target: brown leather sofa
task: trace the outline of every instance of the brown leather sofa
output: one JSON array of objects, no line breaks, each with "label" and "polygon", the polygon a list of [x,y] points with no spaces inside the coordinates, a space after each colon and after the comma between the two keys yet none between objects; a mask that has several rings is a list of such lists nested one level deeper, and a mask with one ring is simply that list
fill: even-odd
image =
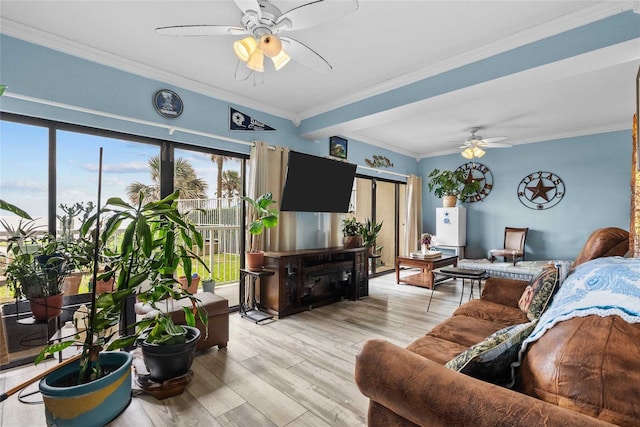
[{"label": "brown leather sofa", "polygon": [[[368,426],[566,426],[640,425],[640,324],[627,323],[617,316],[602,317],[589,316],[558,323],[537,341],[528,346],[513,389],[497,386],[446,368],[445,363],[474,344],[508,325],[527,322],[527,318],[518,307],[518,301],[528,282],[502,278],[491,278],[486,281],[481,298],[464,304],[449,318],[405,348],[377,339],[366,342],[356,359],[355,379],[362,393],[370,399]],[[599,257],[624,255],[628,248],[628,232],[617,228],[598,229],[589,238],[575,265]]]}]

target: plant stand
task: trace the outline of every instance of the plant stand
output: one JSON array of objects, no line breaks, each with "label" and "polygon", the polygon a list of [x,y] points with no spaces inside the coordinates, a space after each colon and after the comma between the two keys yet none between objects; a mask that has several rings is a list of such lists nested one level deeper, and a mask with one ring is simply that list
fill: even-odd
[{"label": "plant stand", "polygon": [[258,309],[258,302],[256,299],[256,281],[260,280],[263,276],[271,276],[275,274],[275,272],[270,270],[252,271],[245,269],[240,269],[239,291],[240,307],[239,309],[241,317],[250,319],[256,323],[272,319],[272,315],[263,312]]},{"label": "plant stand", "polygon": [[150,378],[150,374],[145,365],[140,348],[130,352],[133,357],[134,377],[135,380],[132,387],[133,393],[145,393],[150,395],[159,400],[178,395],[183,393],[187,385],[193,379],[193,371],[189,370],[185,375],[169,379],[159,383],[154,381]]}]

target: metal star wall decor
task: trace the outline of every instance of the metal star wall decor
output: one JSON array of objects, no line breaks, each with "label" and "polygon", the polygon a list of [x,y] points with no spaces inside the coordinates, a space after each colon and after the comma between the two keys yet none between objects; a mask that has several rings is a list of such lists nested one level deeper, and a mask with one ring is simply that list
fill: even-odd
[{"label": "metal star wall decor", "polygon": [[518,186],[517,195],[522,204],[531,209],[542,210],[551,208],[560,202],[565,194],[565,187],[562,179],[553,173],[549,172],[538,171],[530,174],[523,178]]},{"label": "metal star wall decor", "polygon": [[481,201],[489,195],[493,186],[493,179],[491,171],[486,166],[476,162],[469,162],[462,165],[458,168],[465,172],[465,182],[468,184],[474,182],[479,182],[479,192],[470,195],[463,201],[469,203]]},{"label": "metal star wall decor", "polygon": [[387,167],[392,167],[394,166],[392,162],[387,158],[383,156],[377,155],[373,155],[373,160],[367,159],[365,159],[365,163],[371,167],[375,167],[377,168],[382,167],[389,168]]}]

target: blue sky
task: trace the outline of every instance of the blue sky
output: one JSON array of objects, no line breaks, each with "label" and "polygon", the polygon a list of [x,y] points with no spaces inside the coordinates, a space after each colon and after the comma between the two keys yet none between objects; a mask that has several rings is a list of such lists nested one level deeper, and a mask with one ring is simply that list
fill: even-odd
[{"label": "blue sky", "polygon": [[[57,204],[69,204],[81,201],[97,201],[99,147],[103,147],[103,173],[102,204],[110,197],[120,197],[126,200],[126,186],[133,182],[152,183],[148,165],[148,159],[159,154],[159,147],[151,145],[66,131],[57,131]],[[48,128],[4,121],[0,121],[0,198],[21,207],[33,216],[46,216],[47,198],[47,186]],[[199,176],[209,183],[208,196],[213,199],[216,189],[217,166],[210,159],[210,155],[186,150],[176,150],[175,158],[182,157],[190,161]],[[240,166],[238,161],[225,162],[224,168],[238,171]]]}]

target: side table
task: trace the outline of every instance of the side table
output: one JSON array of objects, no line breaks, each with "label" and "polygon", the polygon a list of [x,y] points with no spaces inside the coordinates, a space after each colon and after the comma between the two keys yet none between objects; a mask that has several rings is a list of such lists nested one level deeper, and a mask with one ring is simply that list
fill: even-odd
[{"label": "side table", "polygon": [[[432,270],[433,274],[441,276],[445,279],[451,278],[456,279],[462,279],[462,290],[459,305],[461,304],[464,292],[465,280],[471,280],[471,289],[469,299],[473,298],[473,288],[474,282],[477,282],[479,295],[481,294],[481,286],[482,280],[487,279],[489,276],[485,270],[478,270],[466,269],[455,267],[445,267]],[[430,297],[427,311],[429,311],[435,287],[435,282]]]},{"label": "side table", "polygon": [[257,323],[274,318],[273,316],[263,312],[258,309],[258,303],[256,299],[256,294],[255,290],[257,281],[262,277],[274,275],[276,273],[271,270],[252,271],[247,269],[240,269],[239,288],[239,310],[241,317],[249,319]]}]

